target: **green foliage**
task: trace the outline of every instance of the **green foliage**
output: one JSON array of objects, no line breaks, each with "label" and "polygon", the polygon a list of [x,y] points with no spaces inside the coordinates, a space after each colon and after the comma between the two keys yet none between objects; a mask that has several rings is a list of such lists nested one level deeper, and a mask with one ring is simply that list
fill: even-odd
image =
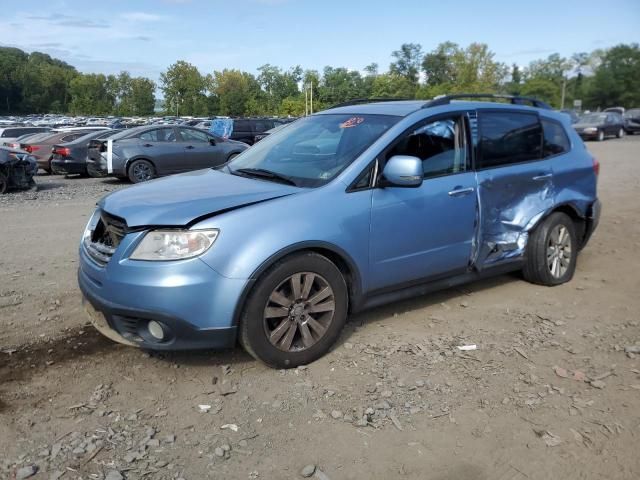
[{"label": "green foliage", "polygon": [[[204,75],[193,64],[179,60],[161,74],[159,86],[164,96],[162,104],[168,114],[203,116],[218,115],[302,115],[306,112],[305,93],[313,93],[314,112],[356,98],[407,98],[428,99],[448,93],[482,93],[505,92],[536,97],[556,107],[561,107],[563,93],[566,107],[571,106],[574,99],[583,99],[583,108],[595,109],[610,106],[640,107],[640,48],[638,44],[622,44],[609,49],[579,52],[567,59],[556,53],[532,62],[523,69],[515,63],[509,67],[495,60],[495,56],[485,43],[473,43],[465,47],[445,41],[424,55],[420,43],[405,43],[393,52],[389,72],[380,72],[378,64],[367,65],[362,72],[340,67],[326,66],[321,73],[296,66],[286,70],[270,64],[259,66],[256,75],[238,70],[225,69]],[[17,113],[62,113],[133,116],[152,114],[156,103],[154,82],[145,77],[133,77],[126,71],[118,75],[82,74],[66,63],[39,52],[28,54],[17,48],[0,47],[0,114]]]}]

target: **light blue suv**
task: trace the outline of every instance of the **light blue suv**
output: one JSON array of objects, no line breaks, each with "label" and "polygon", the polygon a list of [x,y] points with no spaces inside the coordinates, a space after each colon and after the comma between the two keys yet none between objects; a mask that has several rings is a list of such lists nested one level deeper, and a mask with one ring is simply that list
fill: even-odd
[{"label": "light blue suv", "polygon": [[599,219],[600,205],[595,191],[599,166],[563,115],[534,100],[517,97],[501,97],[501,102],[461,101],[468,96],[456,95],[426,101],[352,102],[299,120],[269,136],[219,169],[208,169],[156,180],[103,197],[85,229],[80,249],[79,283],[93,324],[103,333],[116,341],[150,349],[227,348],[239,341],[250,354],[273,367],[286,368],[308,363],[325,354],[337,339],[349,313],[504,272],[521,270],[528,281],[550,286],[568,282],[574,274],[578,251],[585,246]]}]

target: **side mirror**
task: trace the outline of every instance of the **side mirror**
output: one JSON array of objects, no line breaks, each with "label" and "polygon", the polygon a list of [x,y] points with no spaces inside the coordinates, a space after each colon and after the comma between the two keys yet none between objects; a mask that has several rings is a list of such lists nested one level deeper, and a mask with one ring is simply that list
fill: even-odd
[{"label": "side mirror", "polygon": [[209,138],[209,142],[211,146],[215,146],[216,144],[216,140],[213,138]]},{"label": "side mirror", "polygon": [[395,155],[388,160],[382,173],[381,186],[386,187],[384,186],[411,188],[416,188],[421,186],[423,182],[423,171],[422,162],[418,157],[402,155]]}]

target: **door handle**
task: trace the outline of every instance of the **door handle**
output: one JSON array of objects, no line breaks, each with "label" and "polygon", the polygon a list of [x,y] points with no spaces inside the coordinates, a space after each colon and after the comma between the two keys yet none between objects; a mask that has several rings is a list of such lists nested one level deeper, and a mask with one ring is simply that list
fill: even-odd
[{"label": "door handle", "polygon": [[541,181],[549,179],[553,176],[552,175],[551,173],[547,173],[545,174],[541,174],[533,177],[533,180],[536,181]]},{"label": "door handle", "polygon": [[190,145],[185,147],[187,149],[194,149],[195,147]]},{"label": "door handle", "polygon": [[148,143],[143,145],[145,147],[152,147],[153,145]]},{"label": "door handle", "polygon": [[472,186],[467,188],[457,188],[453,190],[448,192],[448,195],[454,197],[466,195],[471,193],[475,190]]}]

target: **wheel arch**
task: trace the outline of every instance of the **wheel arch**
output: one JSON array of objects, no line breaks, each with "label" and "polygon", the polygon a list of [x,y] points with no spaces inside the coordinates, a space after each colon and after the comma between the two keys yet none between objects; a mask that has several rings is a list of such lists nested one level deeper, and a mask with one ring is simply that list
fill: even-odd
[{"label": "wheel arch", "polygon": [[132,163],[138,160],[144,160],[150,162],[156,171],[157,173],[157,168],[155,163],[152,159],[147,156],[139,155],[141,156],[135,156],[128,159],[125,163],[125,174],[128,175],[129,173],[129,169]]},{"label": "wheel arch", "polygon": [[359,270],[350,255],[341,248],[333,244],[322,241],[306,241],[291,245],[280,250],[272,255],[259,266],[251,275],[241,294],[233,315],[233,325],[238,326],[248,296],[253,289],[256,283],[269,267],[289,256],[305,252],[314,252],[324,256],[330,260],[339,269],[343,276],[347,285],[348,293],[348,312],[356,311],[362,302],[362,295],[361,276]]},{"label": "wheel arch", "polygon": [[580,249],[583,246],[586,234],[587,220],[586,215],[579,210],[575,205],[569,202],[566,202],[555,206],[539,217],[528,231],[531,231],[538,227],[544,220],[554,213],[558,212],[566,214],[573,222],[576,234],[578,238]]}]

